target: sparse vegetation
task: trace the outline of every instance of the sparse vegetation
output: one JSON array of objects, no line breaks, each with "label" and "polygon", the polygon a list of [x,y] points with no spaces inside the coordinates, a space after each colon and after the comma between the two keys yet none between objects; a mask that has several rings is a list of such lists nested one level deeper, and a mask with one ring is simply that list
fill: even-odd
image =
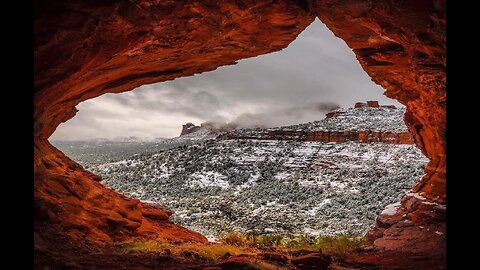
[{"label": "sparse vegetation", "polygon": [[239,247],[244,246],[249,246],[250,244],[246,236],[238,232],[230,231],[231,232],[226,232],[221,235],[219,240],[224,243],[227,244]]},{"label": "sparse vegetation", "polygon": [[160,252],[166,249],[168,245],[168,244],[156,241],[135,241],[131,242],[123,242],[115,243],[114,246],[120,247],[119,251],[120,253],[141,252]]},{"label": "sparse vegetation", "polygon": [[320,250],[325,254],[329,255],[335,258],[343,258],[360,247],[365,241],[361,236],[349,235],[322,236],[300,235],[292,235],[270,234],[262,235],[244,234],[237,232],[227,232],[220,237],[220,242],[238,247],[249,247],[253,248],[263,246],[267,246],[274,247],[278,249],[286,251],[291,250],[298,250],[302,249],[315,251],[316,250]]},{"label": "sparse vegetation", "polygon": [[127,160],[95,166],[92,170],[103,177],[103,184],[131,197],[157,202],[173,212],[172,220],[178,224],[214,237],[226,231],[233,230],[257,235],[270,233],[293,234],[331,234],[346,233],[362,234],[371,227],[377,214],[387,205],[395,202],[409,189],[415,180],[421,177],[426,160],[414,145],[401,145],[345,143],[332,144],[308,142],[266,141],[245,140],[242,144],[234,140],[203,143],[163,151],[153,154],[140,154]]},{"label": "sparse vegetation", "polygon": [[[183,137],[155,142],[133,142],[119,143],[107,142],[62,144],[58,146],[87,168],[102,177],[103,184],[127,196],[143,200],[153,201],[172,211],[172,221],[210,237],[216,237],[227,231],[238,231],[255,239],[235,239],[232,235],[230,241],[251,242],[262,242],[266,245],[278,245],[279,240],[270,235],[280,234],[313,235],[362,234],[371,228],[377,215],[385,206],[398,201],[423,174],[427,160],[414,145],[366,144],[352,142],[338,143],[303,142],[295,141],[229,140],[215,139],[213,135],[193,133]],[[306,130],[321,128],[338,130],[371,127],[374,121],[377,129],[405,130],[400,109],[353,109],[330,119],[283,128]],[[265,129],[244,129],[234,131],[252,133],[265,132]]]},{"label": "sparse vegetation", "polygon": [[324,253],[333,257],[337,259],[342,259],[350,255],[355,251],[365,242],[364,238],[357,236],[339,235],[337,236],[328,236],[318,237],[314,242],[315,247],[320,248]]},{"label": "sparse vegetation", "polygon": [[242,253],[247,253],[236,247],[231,245],[221,244],[201,244],[190,243],[177,246],[172,246],[172,252],[177,255],[182,256],[188,256],[189,253],[193,253],[198,255],[202,259],[210,261],[214,261],[218,260],[227,254],[234,255],[238,255]]},{"label": "sparse vegetation", "polygon": [[283,242],[286,238],[286,235],[276,234],[264,234],[260,235],[250,234],[243,234],[239,232],[230,231],[225,233],[221,235],[219,240],[224,243],[231,245],[242,247],[251,247],[264,246],[281,247],[283,246]]},{"label": "sparse vegetation", "polygon": [[192,243],[175,244],[164,241],[145,240],[146,241],[118,242],[114,244],[118,252],[123,254],[135,252],[167,254],[173,256],[199,260],[212,261],[216,261],[218,260],[227,254],[233,255],[243,254],[247,252],[235,246],[219,243],[210,243],[206,244]]},{"label": "sparse vegetation", "polygon": [[237,232],[229,232],[222,235],[221,243],[209,243],[205,244],[193,243],[174,244],[163,241],[156,242],[151,240],[115,243],[118,252],[122,254],[139,252],[142,253],[156,253],[165,256],[173,257],[179,260],[197,261],[199,263],[215,264],[229,259],[229,258],[237,256],[237,263],[256,269],[268,270],[281,269],[291,269],[284,265],[272,264],[272,262],[262,260],[261,254],[266,247],[291,259],[297,251],[306,251],[317,252],[321,250],[323,254],[331,257],[336,260],[341,260],[355,252],[364,241],[361,237],[344,235],[315,237],[307,235],[260,235],[244,234]]}]

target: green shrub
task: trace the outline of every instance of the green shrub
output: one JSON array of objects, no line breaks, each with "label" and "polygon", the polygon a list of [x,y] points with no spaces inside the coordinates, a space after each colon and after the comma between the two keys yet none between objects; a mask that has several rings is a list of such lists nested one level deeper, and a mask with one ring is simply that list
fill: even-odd
[{"label": "green shrub", "polygon": [[232,232],[227,232],[221,235],[220,236],[219,238],[220,242],[231,245],[239,247],[247,246],[249,245],[248,240],[246,236],[238,232]]},{"label": "green shrub", "polygon": [[278,247],[282,245],[285,236],[284,235],[276,234],[266,234],[264,235],[255,235],[251,237],[252,241],[251,242],[255,244],[253,245],[260,246],[271,246]]},{"label": "green shrub", "polygon": [[330,255],[335,258],[344,258],[356,250],[364,243],[364,239],[362,237],[345,235],[336,235],[338,236],[333,236],[319,237],[316,241],[316,246],[321,249],[326,254]]},{"label": "green shrub", "polygon": [[262,235],[244,234],[237,232],[229,232],[224,234],[220,237],[220,241],[227,244],[239,247],[248,247],[271,246],[279,249],[290,250],[306,249],[307,250],[320,250],[325,254],[329,255],[335,258],[343,258],[357,249],[364,243],[363,238],[358,236],[350,235],[320,236],[300,235],[278,234],[266,234]]},{"label": "green shrub", "polygon": [[141,252],[159,252],[165,249],[165,244],[161,243],[162,242],[150,241],[136,241],[132,242],[125,242],[117,243],[113,244],[116,246],[120,246],[120,253]]},{"label": "green shrub", "polygon": [[172,253],[178,256],[182,256],[185,252],[194,253],[199,257],[205,260],[211,261],[215,261],[223,257],[227,253],[231,255],[238,255],[242,253],[242,251],[236,247],[231,245],[219,244],[205,244],[191,243],[188,243],[177,246],[171,246]]}]

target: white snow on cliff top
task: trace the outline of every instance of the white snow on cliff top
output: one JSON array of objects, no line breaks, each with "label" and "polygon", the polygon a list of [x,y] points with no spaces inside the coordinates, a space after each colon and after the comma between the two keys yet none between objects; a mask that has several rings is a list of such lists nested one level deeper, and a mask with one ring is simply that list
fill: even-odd
[{"label": "white snow on cliff top", "polygon": [[290,129],[295,130],[299,129],[303,130],[334,131],[360,131],[364,130],[387,131],[394,131],[399,132],[408,130],[403,120],[403,116],[405,112],[405,108],[389,108],[381,107],[377,108],[365,107],[359,108],[342,108],[334,110],[337,114],[330,118],[325,119],[304,124],[295,125],[278,128],[279,129]]},{"label": "white snow on cliff top", "polygon": [[396,108],[380,107],[376,108],[368,107],[362,107],[358,108],[340,108],[332,111],[332,113],[337,113],[331,117],[316,121],[294,125],[269,128],[239,128],[231,132],[241,136],[257,136],[267,132],[280,130],[287,131],[356,131],[407,132],[408,129],[403,120],[403,116],[405,112],[405,108]]}]

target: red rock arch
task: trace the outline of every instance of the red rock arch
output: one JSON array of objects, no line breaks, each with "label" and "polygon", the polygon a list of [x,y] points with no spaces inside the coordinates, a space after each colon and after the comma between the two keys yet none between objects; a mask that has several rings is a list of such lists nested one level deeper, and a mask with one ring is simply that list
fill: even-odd
[{"label": "red rock arch", "polygon": [[[95,181],[95,177],[49,144],[47,140],[58,125],[74,116],[76,112],[75,106],[85,100],[107,93],[129,91],[141,85],[169,80],[215,69],[220,66],[234,64],[237,60],[283,49],[317,17],[352,48],[363,68],[374,81],[386,89],[386,95],[408,106],[405,120],[419,147],[430,159],[425,175],[412,190],[424,196],[426,204],[412,196],[402,199],[402,213],[409,214],[414,225],[407,227],[397,226],[402,218],[379,218],[379,223],[370,235],[381,248],[419,251],[435,256],[443,256],[444,246],[440,240],[430,241],[426,233],[419,229],[419,225],[432,224],[444,231],[444,211],[431,210],[428,205],[445,204],[445,100],[446,94],[445,63],[445,1],[334,0],[312,1],[299,0],[255,1],[246,0],[198,1],[189,0],[167,1],[147,0],[131,1],[113,0],[109,1],[39,0],[35,2],[35,71],[34,112],[35,126],[34,178],[36,252],[44,254],[50,249],[48,242],[59,237],[93,242],[99,245],[109,244],[115,238],[139,234],[149,234],[178,239],[193,239],[204,241],[204,237],[167,222],[165,214],[113,192]],[[422,235],[430,242],[420,245],[409,235]],[[162,223],[168,229],[160,229],[157,223]],[[406,237],[395,238],[393,234]]]}]

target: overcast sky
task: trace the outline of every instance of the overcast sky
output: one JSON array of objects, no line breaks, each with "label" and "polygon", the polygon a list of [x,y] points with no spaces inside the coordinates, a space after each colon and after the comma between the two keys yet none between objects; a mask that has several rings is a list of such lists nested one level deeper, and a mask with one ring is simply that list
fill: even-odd
[{"label": "overcast sky", "polygon": [[78,105],[79,112],[74,118],[60,125],[52,136],[51,140],[76,140],[132,136],[153,138],[178,136],[184,123],[191,122],[198,125],[206,121],[236,122],[244,126],[253,125],[276,126],[294,124],[323,119],[326,113],[332,106],[351,107],[356,101],[377,100],[382,104],[402,105],[397,102],[383,96],[384,89],[373,83],[357,61],[353,53],[342,40],[336,37],[317,18],[298,38],[282,51],[239,61],[237,65],[221,67],[213,71],[171,81],[142,86],[132,91],[119,94],[106,94]]}]

